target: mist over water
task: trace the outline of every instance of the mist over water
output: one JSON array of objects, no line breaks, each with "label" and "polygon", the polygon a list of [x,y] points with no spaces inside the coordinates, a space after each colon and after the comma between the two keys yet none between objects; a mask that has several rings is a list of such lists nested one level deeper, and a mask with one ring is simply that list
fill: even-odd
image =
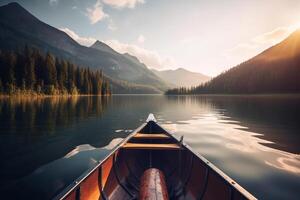
[{"label": "mist over water", "polygon": [[[1,190],[8,191],[20,191],[15,195],[35,199],[48,199],[52,197],[107,155],[111,148],[100,148],[107,145],[115,138],[123,138],[145,121],[149,113],[154,113],[160,124],[176,136],[184,135],[184,140],[194,149],[214,164],[250,192],[260,199],[298,199],[300,182],[300,122],[300,96],[293,95],[275,96],[166,96],[137,95],[133,96],[89,97],[60,97],[31,99],[17,98],[0,100],[0,155],[3,161],[0,166]],[[116,139],[112,144],[117,144],[121,139]]]}]

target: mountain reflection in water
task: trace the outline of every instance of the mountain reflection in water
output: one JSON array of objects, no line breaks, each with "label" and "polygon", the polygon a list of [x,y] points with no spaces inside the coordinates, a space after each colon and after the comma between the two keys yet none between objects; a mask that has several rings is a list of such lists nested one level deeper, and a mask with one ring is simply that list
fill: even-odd
[{"label": "mountain reflection in water", "polygon": [[68,97],[25,99],[0,99],[0,155],[5,162],[0,166],[1,179],[6,182],[6,188],[13,190],[20,184],[27,185],[19,192],[34,199],[42,198],[46,199],[51,197],[73,181],[91,167],[105,155],[108,150],[100,148],[110,143],[113,138],[124,138],[144,121],[149,113],[154,113],[161,125],[179,137],[184,134],[184,139],[190,146],[209,160],[244,187],[259,198],[268,199],[297,199],[299,195],[298,188],[300,184],[300,160],[299,156],[300,148],[300,116],[299,95],[256,96],[161,96],[139,95],[127,96],[100,97]]}]

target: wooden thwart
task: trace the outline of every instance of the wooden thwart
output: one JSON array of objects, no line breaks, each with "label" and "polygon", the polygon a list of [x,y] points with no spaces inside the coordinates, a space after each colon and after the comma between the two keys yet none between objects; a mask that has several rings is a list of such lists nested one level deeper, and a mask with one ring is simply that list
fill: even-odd
[{"label": "wooden thwart", "polygon": [[137,133],[137,134],[133,136],[133,138],[144,139],[165,139],[170,138],[168,135],[164,134],[149,134]]},{"label": "wooden thwart", "polygon": [[190,147],[183,142],[183,136],[179,139],[174,137],[156,123],[153,114],[149,117],[147,124],[144,124],[131,134],[113,149],[112,152],[93,168],[87,171],[72,183],[53,199],[58,200],[84,200],[88,199],[115,200],[158,200],[181,199],[204,199],[237,200],[244,199],[255,200],[257,199],[253,196],[200,155],[192,151]]},{"label": "wooden thwart", "polygon": [[148,149],[157,150],[164,149],[173,150],[180,149],[180,146],[177,144],[153,144],[145,143],[147,144],[143,143],[127,143],[123,145],[123,148],[128,149]]}]

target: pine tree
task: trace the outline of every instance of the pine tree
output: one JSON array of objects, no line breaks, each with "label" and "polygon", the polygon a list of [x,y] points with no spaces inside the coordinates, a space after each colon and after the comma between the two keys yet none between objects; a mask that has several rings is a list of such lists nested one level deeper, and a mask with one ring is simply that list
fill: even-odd
[{"label": "pine tree", "polygon": [[68,82],[68,66],[66,61],[62,61],[61,77],[61,82],[64,88],[67,88]]},{"label": "pine tree", "polygon": [[8,71],[8,83],[11,84],[15,84],[16,79],[15,78],[15,68],[17,59],[16,58],[16,54],[12,52],[11,51],[8,55],[8,64],[7,62],[9,70]]},{"label": "pine tree", "polygon": [[87,94],[92,94],[93,92],[92,79],[91,80],[92,76],[92,73],[88,67],[87,71],[88,85],[88,90]]},{"label": "pine tree", "polygon": [[4,93],[4,89],[1,77],[0,80],[0,94],[3,94]]},{"label": "pine tree", "polygon": [[57,76],[55,62],[54,57],[48,52],[45,59],[45,69],[44,80],[46,85],[56,85],[57,80],[56,79]]},{"label": "pine tree", "polygon": [[106,94],[104,95],[111,95],[112,91],[111,93],[111,89],[109,81],[108,80],[106,81],[107,85]]},{"label": "pine tree", "polygon": [[59,59],[57,58],[55,58],[55,62],[56,72],[57,77],[56,78],[59,90],[60,89],[62,89],[61,84],[60,78],[61,74],[61,63]]},{"label": "pine tree", "polygon": [[83,94],[89,94],[89,83],[88,70],[86,69],[84,69],[84,75],[83,88],[83,92],[82,90]]},{"label": "pine tree", "polygon": [[97,71],[95,75],[95,83],[94,81],[95,86],[93,87],[95,87],[94,94],[101,95],[102,93],[102,81],[101,72]]},{"label": "pine tree", "polygon": [[42,89],[41,84],[41,83],[43,79],[44,65],[44,60],[45,60],[43,55],[42,55],[38,49],[33,49],[33,51],[32,55],[35,62],[34,61],[35,65],[35,69],[36,81],[37,86],[41,86],[38,88]]},{"label": "pine tree", "polygon": [[108,80],[104,81],[102,71],[93,71],[88,68],[81,68],[71,63],[64,60],[60,60],[56,58],[49,53],[45,56],[36,49],[31,49],[26,46],[20,53],[10,52],[4,52],[0,51],[0,93],[14,94],[22,89],[24,91],[29,89],[41,94],[45,93],[50,95],[63,93],[76,94],[94,94],[101,95],[110,94],[110,86]]},{"label": "pine tree", "polygon": [[58,85],[61,90],[64,90],[65,88],[65,87],[67,80],[67,66],[66,62],[62,60],[63,61],[61,61],[57,59],[56,58],[56,62],[57,78]]},{"label": "pine tree", "polygon": [[82,93],[83,95],[84,91],[84,70],[82,67],[79,71],[79,75],[78,82],[79,83],[78,87],[80,91],[80,93]]},{"label": "pine tree", "polygon": [[31,55],[25,60],[28,62],[24,63],[25,67],[25,75],[26,85],[29,89],[33,89],[34,86],[36,82],[35,68],[35,64],[34,60]]},{"label": "pine tree", "polygon": [[6,67],[8,68],[7,81],[7,89],[9,94],[13,94],[16,90],[16,86],[15,71],[16,63],[17,59],[16,58],[16,54],[13,52],[9,52],[7,56],[7,65]]},{"label": "pine tree", "polygon": [[106,80],[105,80],[103,85],[102,88],[102,95],[110,95],[111,94],[110,90],[110,86],[108,81]]},{"label": "pine tree", "polygon": [[76,83],[75,78],[76,76],[75,71],[75,67],[72,63],[68,62],[67,66],[68,72],[67,70],[68,77],[68,79],[67,83],[68,81],[67,87],[69,92],[71,92],[72,89],[75,85],[75,81]]},{"label": "pine tree", "polygon": [[2,81],[5,75],[5,71],[6,71],[5,67],[4,56],[3,52],[0,50],[0,70],[1,68],[0,73],[0,77],[2,84],[2,88],[3,86],[4,83]]}]

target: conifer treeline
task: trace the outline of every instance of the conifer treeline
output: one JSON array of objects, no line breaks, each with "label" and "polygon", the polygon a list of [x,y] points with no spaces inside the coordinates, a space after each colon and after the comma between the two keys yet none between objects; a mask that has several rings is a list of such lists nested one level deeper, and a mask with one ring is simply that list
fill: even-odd
[{"label": "conifer treeline", "polygon": [[300,93],[300,54],[298,52],[293,58],[285,59],[278,58],[276,59],[266,59],[269,57],[264,57],[265,59],[254,58],[247,61],[222,73],[209,81],[196,87],[188,88],[177,88],[169,90],[164,94],[171,95],[202,94],[267,94]]},{"label": "conifer treeline", "polygon": [[26,46],[21,52],[5,51],[0,51],[0,94],[6,94],[10,95],[17,94],[44,94],[51,95],[70,94],[74,95],[81,94],[109,95],[111,94],[109,82],[103,78],[102,70],[92,71],[88,68],[79,67],[68,61],[56,58],[49,52],[45,55],[40,52],[39,50],[30,48]]},{"label": "conifer treeline", "polygon": [[175,88],[167,90],[165,93],[165,95],[184,95],[195,94],[194,92],[196,88],[197,87],[186,88],[188,87],[178,87],[180,88]]}]

